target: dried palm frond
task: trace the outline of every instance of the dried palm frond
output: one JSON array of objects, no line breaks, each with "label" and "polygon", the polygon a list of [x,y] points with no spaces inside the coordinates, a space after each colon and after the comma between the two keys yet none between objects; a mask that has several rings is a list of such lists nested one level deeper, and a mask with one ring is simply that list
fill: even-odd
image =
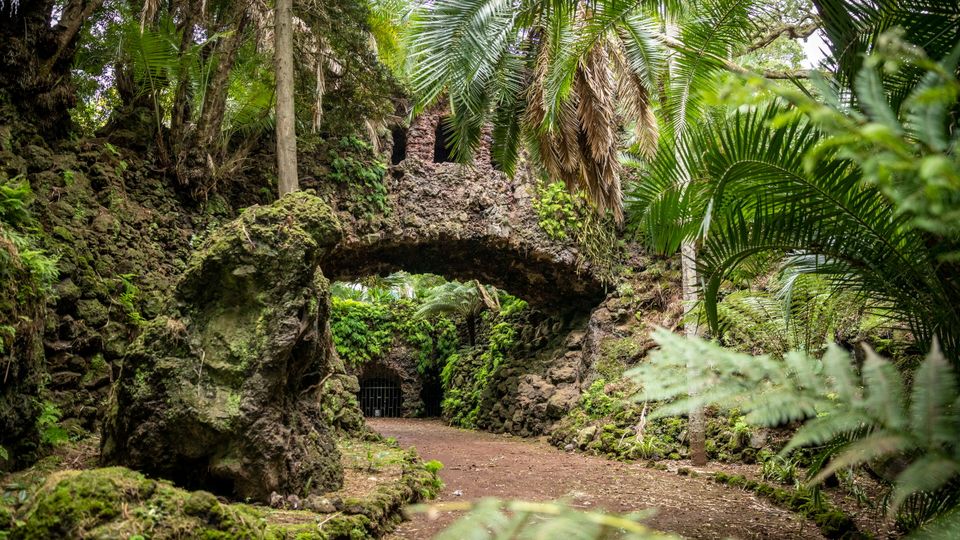
[{"label": "dried palm frond", "polygon": [[622,53],[619,49],[611,48],[611,65],[615,75],[617,84],[616,94],[620,104],[622,117],[626,121],[634,121],[633,132],[634,144],[641,155],[647,158],[653,158],[657,148],[659,132],[658,124],[647,87],[639,74],[628,66]]},{"label": "dried palm frond", "polygon": [[618,159],[618,140],[614,81],[610,69],[609,56],[605,47],[600,46],[590,49],[576,75],[575,86],[578,97],[577,112],[581,134],[581,173],[578,180],[579,186],[596,206],[599,212],[611,211],[618,222],[622,221],[622,196],[620,186],[620,167]]}]

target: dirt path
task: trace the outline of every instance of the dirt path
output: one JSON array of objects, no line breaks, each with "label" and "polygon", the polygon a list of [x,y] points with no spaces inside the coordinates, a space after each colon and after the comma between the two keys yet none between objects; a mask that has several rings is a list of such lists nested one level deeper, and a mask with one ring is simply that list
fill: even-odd
[{"label": "dirt path", "polygon": [[[437,501],[459,501],[490,497],[533,500],[551,500],[565,498],[580,508],[600,508],[621,513],[656,507],[658,513],[646,523],[657,529],[674,532],[690,538],[769,538],[773,539],[822,538],[815,525],[746,492],[721,486],[702,478],[681,477],[674,472],[652,470],[640,464],[627,464],[579,454],[565,453],[541,441],[457,429],[432,420],[392,419],[371,419],[368,424],[385,436],[396,438],[403,447],[415,446],[424,460],[437,459],[446,465],[440,474],[446,486]],[[390,539],[428,539],[458,518],[460,513],[442,512],[432,522],[423,514],[416,514],[411,521],[403,523]]]}]

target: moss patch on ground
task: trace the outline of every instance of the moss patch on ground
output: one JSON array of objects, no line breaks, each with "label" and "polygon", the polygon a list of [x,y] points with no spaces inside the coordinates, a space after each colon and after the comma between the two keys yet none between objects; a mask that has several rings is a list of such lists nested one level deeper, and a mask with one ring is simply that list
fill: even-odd
[{"label": "moss patch on ground", "polygon": [[356,439],[343,439],[339,443],[346,479],[343,489],[321,496],[276,501],[279,508],[227,502],[205,491],[185,491],[164,480],[156,480],[122,467],[72,470],[62,468],[90,463],[90,459],[77,460],[69,456],[41,461],[36,467],[2,479],[4,490],[0,499],[0,540],[39,538],[124,538],[151,539],[184,538],[230,539],[239,538],[318,540],[376,538],[388,532],[400,519],[400,509],[406,504],[434,497],[441,485],[435,472],[428,469],[414,453],[402,450],[396,444]]},{"label": "moss patch on ground", "polygon": [[871,538],[871,536],[860,531],[851,518],[824,498],[819,496],[812,490],[802,488],[790,489],[776,486],[760,481],[749,479],[741,475],[733,475],[717,471],[710,477],[717,483],[750,491],[769,500],[779,506],[802,515],[815,523],[826,538],[834,539],[855,540]]}]

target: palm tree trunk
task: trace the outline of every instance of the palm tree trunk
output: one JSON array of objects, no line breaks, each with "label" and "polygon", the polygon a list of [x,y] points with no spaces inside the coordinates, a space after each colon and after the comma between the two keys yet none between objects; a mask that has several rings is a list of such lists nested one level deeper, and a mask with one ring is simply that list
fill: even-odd
[{"label": "palm tree trunk", "polygon": [[[695,239],[687,239],[681,245],[682,298],[684,303],[684,333],[689,338],[699,336],[699,326],[691,315],[699,297],[697,288],[699,279],[696,268],[697,251]],[[705,420],[703,407],[693,406],[688,413],[688,438],[690,458],[694,465],[703,467],[707,462],[705,443]],[[679,108],[679,116],[676,120],[675,142],[674,147],[677,154],[677,165],[680,169],[683,188],[687,188],[691,181],[688,170],[680,155],[685,130],[684,119],[686,104]],[[692,398],[701,390],[692,382],[688,388],[688,393]],[[666,32],[669,38],[676,34],[676,26],[667,23]],[[675,63],[671,60],[668,64],[671,76],[675,71]],[[688,363],[688,371],[694,367]],[[678,96],[679,99],[686,99]]]},{"label": "palm tree trunk", "polygon": [[[699,333],[699,325],[691,312],[699,299],[697,290],[698,274],[696,268],[697,251],[695,241],[689,239],[682,244],[681,251],[682,293],[684,305],[684,334],[689,338],[697,337]],[[705,415],[702,407],[695,406],[688,412],[688,433],[690,456],[692,463],[698,466],[704,466],[707,462],[705,443]],[[687,391],[692,397],[701,390],[692,381]],[[694,367],[688,364],[688,371]],[[694,380],[691,376],[690,381]]]},{"label": "palm tree trunk", "polygon": [[293,47],[293,29],[292,0],[277,0],[275,8],[275,52],[276,74],[276,137],[279,196],[298,190],[298,179],[296,149],[294,94]]},{"label": "palm tree trunk", "polygon": [[220,51],[220,58],[215,71],[205,91],[203,107],[198,123],[199,139],[199,144],[205,153],[219,157],[218,138],[220,134],[226,111],[230,75],[244,40],[244,32],[249,19],[247,10],[239,8],[233,33],[226,39]]}]

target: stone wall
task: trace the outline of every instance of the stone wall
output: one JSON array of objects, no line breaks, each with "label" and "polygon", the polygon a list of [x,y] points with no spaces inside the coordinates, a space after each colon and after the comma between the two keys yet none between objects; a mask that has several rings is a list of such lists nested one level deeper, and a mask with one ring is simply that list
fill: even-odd
[{"label": "stone wall", "polygon": [[345,237],[321,264],[330,279],[348,280],[359,276],[404,270],[414,273],[436,273],[452,279],[464,280],[475,279],[498,287],[524,299],[540,309],[556,312],[589,311],[605,297],[605,287],[572,240],[552,240],[539,227],[537,215],[532,206],[534,187],[522,178],[510,179],[501,172],[450,163],[426,162],[408,154],[406,161],[391,169],[387,182],[390,211],[375,232],[363,232],[363,223],[344,210],[337,215],[345,225]]}]

